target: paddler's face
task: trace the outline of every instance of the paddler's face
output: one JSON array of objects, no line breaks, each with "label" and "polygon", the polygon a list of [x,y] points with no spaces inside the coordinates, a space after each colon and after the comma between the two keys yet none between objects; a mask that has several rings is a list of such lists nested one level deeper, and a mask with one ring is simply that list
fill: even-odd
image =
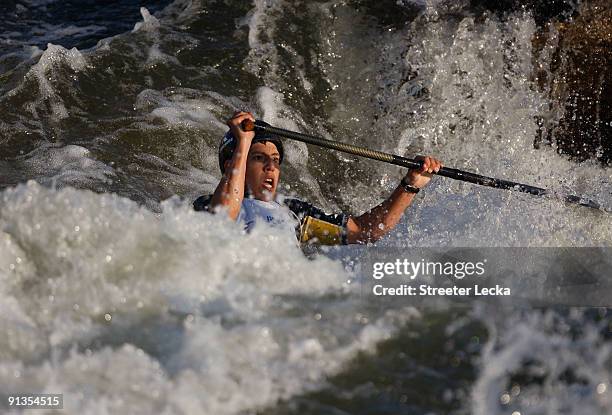
[{"label": "paddler's face", "polygon": [[260,200],[269,201],[274,199],[280,176],[280,155],[275,145],[271,142],[259,142],[251,145],[247,161],[245,183],[254,198]]}]

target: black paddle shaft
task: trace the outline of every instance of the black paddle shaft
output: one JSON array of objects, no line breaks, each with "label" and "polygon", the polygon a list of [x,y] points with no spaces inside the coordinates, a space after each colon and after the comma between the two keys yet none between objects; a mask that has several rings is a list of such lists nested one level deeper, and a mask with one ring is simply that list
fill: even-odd
[{"label": "black paddle shaft", "polygon": [[[319,137],[265,125],[257,121],[245,120],[241,126],[244,131],[261,131],[302,142],[384,162],[412,169],[417,169],[421,167],[423,162],[421,161],[353,145],[329,140]],[[494,188],[511,190],[539,196],[553,197],[571,203],[597,209],[602,209],[598,203],[583,197],[572,195],[559,195],[546,189],[507,180],[488,177],[474,173],[446,167],[442,167],[436,174],[441,176]]]}]

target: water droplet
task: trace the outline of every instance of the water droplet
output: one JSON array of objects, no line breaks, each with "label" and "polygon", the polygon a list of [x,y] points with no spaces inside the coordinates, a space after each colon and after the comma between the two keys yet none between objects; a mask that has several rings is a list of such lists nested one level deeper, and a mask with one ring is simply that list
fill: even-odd
[{"label": "water droplet", "polygon": [[321,320],[322,316],[320,313],[317,313],[314,315],[314,319],[318,321]]},{"label": "water droplet", "polygon": [[500,398],[501,403],[505,405],[509,403],[511,398],[510,399],[510,395],[506,393],[504,393]]},{"label": "water droplet", "polygon": [[109,321],[110,322],[112,318],[112,316],[108,313],[106,313],[104,317],[106,321]]},{"label": "water droplet", "polygon": [[605,383],[601,383],[597,385],[597,393],[599,394],[603,394],[605,393],[607,389],[607,385]]}]

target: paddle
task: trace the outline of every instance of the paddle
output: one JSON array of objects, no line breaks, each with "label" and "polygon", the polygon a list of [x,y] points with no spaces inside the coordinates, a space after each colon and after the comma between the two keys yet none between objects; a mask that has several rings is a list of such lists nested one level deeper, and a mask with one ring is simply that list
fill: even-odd
[{"label": "paddle", "polygon": [[[261,131],[314,145],[384,162],[412,169],[421,167],[420,161],[348,144],[333,141],[311,135],[296,132],[262,124],[258,121],[244,120],[241,125],[243,131]],[[579,196],[558,194],[543,188],[528,185],[502,179],[493,178],[452,168],[444,167],[439,170],[437,175],[485,186],[501,189],[505,189],[562,200],[566,202],[610,212],[592,200]]]}]

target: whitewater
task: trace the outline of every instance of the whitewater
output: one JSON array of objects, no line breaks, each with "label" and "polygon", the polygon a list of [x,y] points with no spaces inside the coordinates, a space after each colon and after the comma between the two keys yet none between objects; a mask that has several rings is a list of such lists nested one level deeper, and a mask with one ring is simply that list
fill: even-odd
[{"label": "whitewater", "polygon": [[[541,118],[554,122],[560,109],[534,83],[533,37],[539,28],[529,10],[475,13],[469,2],[399,1],[396,16],[380,15],[373,2],[206,1],[200,0],[152,1],[142,9],[133,4],[48,20],[62,4],[53,0],[16,1],[14,18],[0,36],[0,341],[0,393],[63,393],[65,409],[40,413],[98,414],[391,413],[514,414],[612,414],[612,314],[608,308],[532,307],[475,300],[459,304],[442,300],[420,305],[405,299],[374,303],[363,296],[364,273],[359,263],[371,246],[327,247],[305,255],[287,235],[273,228],[257,227],[248,235],[226,217],[193,211],[191,204],[199,195],[212,193],[219,179],[217,146],[227,128],[224,121],[237,109],[248,109],[272,125],[405,156],[432,154],[451,167],[584,196],[612,209],[611,168],[594,160],[578,162],[560,154],[554,146],[533,146]],[[407,250],[419,247],[612,247],[612,222],[605,212],[514,192],[491,189],[438,177],[419,195],[395,230],[375,246]],[[358,215],[378,203],[399,183],[404,170],[287,140],[279,190],[331,210]],[[537,68],[550,71],[551,57],[543,54]]]}]

